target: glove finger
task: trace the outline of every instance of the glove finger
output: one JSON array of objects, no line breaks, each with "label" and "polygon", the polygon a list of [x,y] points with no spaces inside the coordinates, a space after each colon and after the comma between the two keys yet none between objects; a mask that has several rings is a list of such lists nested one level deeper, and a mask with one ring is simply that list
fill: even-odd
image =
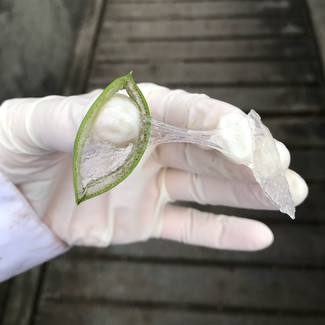
[{"label": "glove finger", "polygon": [[[257,183],[243,183],[227,179],[208,176],[203,176],[174,169],[168,169],[165,175],[165,183],[166,189],[171,200],[187,201],[191,201],[203,204],[221,205],[244,208],[255,209],[277,210],[278,209],[269,199]],[[308,188],[305,182],[299,175],[289,169],[286,174],[293,200],[296,205],[300,204],[306,197],[308,192]]]},{"label": "glove finger", "polygon": [[5,101],[2,105],[1,120],[3,125],[0,125],[0,129],[6,128],[10,128],[11,132],[6,132],[8,135],[8,144],[17,148],[20,152],[35,153],[39,153],[43,151],[55,151],[72,152],[76,133],[83,118],[93,102],[100,94],[101,90],[97,90],[90,93],[82,95],[66,97],[62,96],[50,96],[42,98],[14,99]]},{"label": "glove finger", "polygon": [[224,115],[231,113],[239,114],[244,117],[244,113],[238,108],[225,102],[211,98],[204,94],[189,93],[183,90],[170,90],[166,88],[157,88],[147,93],[146,98],[153,118],[175,126],[192,129],[207,130],[213,130],[218,126],[219,118]]},{"label": "glove finger", "polygon": [[215,215],[211,213],[203,212],[190,208],[186,208],[174,206],[166,206],[161,222],[160,232],[154,236],[166,239],[181,242],[187,244],[196,245],[218,249],[223,249],[247,251],[253,251],[263,249],[270,245],[273,241],[273,235],[270,229],[264,224],[255,220],[222,215]]},{"label": "glove finger", "polygon": [[[216,150],[206,150],[194,145],[182,143],[172,143],[170,144],[165,144],[158,146],[156,150],[157,155],[157,159],[163,166],[199,174],[205,176],[217,176],[239,181],[256,183],[255,179],[251,170],[247,166],[236,164],[228,159]],[[276,140],[276,143],[282,166],[284,171],[288,169],[290,162],[290,154],[287,148],[280,142]]]}]

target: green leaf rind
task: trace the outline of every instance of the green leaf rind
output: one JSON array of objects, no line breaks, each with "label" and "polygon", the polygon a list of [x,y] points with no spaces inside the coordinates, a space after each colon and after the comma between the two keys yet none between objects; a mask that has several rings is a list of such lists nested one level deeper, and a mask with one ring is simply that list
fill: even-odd
[{"label": "green leaf rind", "polygon": [[[86,114],[79,128],[75,139],[73,157],[73,179],[76,203],[78,204],[103,193],[111,189],[127,178],[140,161],[146,149],[146,147],[150,137],[150,128],[151,124],[150,119],[150,112],[144,96],[132,77],[132,71],[128,75],[118,78],[105,88],[104,90],[92,105]],[[132,100],[136,103],[139,110],[142,121],[143,127],[141,134],[141,142],[129,163],[128,169],[123,171],[123,172],[119,179],[109,184],[102,189],[91,194],[87,194],[87,188],[83,187],[80,173],[81,155],[87,139],[88,132],[91,128],[96,118],[107,101],[118,91],[124,88]],[[87,186],[92,184],[90,182]]]}]

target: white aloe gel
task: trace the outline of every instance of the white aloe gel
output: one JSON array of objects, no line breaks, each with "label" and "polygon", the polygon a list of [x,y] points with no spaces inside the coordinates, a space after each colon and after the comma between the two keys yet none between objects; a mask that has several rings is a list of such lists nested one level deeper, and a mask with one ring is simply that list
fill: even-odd
[{"label": "white aloe gel", "polygon": [[116,93],[104,106],[100,115],[96,120],[93,129],[93,137],[98,141],[108,142],[117,146],[124,146],[138,137],[140,128],[140,121],[139,110],[133,101],[125,95]]}]

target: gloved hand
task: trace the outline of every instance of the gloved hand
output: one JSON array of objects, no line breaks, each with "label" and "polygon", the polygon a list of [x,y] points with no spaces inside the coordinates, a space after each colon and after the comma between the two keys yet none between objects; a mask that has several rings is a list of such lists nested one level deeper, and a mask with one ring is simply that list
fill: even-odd
[{"label": "gloved hand", "polygon": [[[189,144],[165,144],[154,147],[149,147],[138,165],[128,178],[110,191],[77,206],[75,202],[72,177],[72,153],[75,136],[82,119],[94,100],[98,97],[101,91],[97,90],[87,94],[69,97],[51,96],[39,99],[14,99],[4,102],[0,111],[0,169],[21,191],[42,220],[55,234],[69,245],[88,245],[103,246],[141,241],[153,237],[169,239],[191,244],[223,249],[246,250],[257,250],[268,246],[273,240],[273,234],[267,226],[257,221],[231,216],[215,215],[169,204],[176,200],[194,201],[203,204],[224,205],[254,209],[276,209],[256,183],[250,170],[246,167],[230,161],[217,151],[204,148]],[[232,119],[236,120],[245,113],[235,107],[204,95],[192,94],[179,90],[174,91],[152,84],[139,84],[146,98],[153,118],[175,126],[206,130],[213,129]],[[299,204],[305,199],[308,189],[302,178],[288,168],[290,157],[288,150],[280,143],[276,143],[295,203]],[[238,135],[247,151],[252,149],[245,142],[247,138],[245,128],[238,131]]]}]

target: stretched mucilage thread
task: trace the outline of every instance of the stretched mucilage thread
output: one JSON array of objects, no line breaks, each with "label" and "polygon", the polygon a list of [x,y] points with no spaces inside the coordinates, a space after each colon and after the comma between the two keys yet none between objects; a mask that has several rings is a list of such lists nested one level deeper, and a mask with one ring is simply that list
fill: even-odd
[{"label": "stretched mucilage thread", "polygon": [[212,141],[211,142],[211,137],[214,135],[215,131],[209,131],[191,130],[183,128],[179,128],[153,119],[151,119],[151,132],[150,136],[149,145],[155,145],[165,143],[179,142],[197,144],[195,145],[200,145],[214,149],[219,150],[222,148],[219,145]]},{"label": "stretched mucilage thread", "polygon": [[[250,126],[252,136],[253,152],[250,160],[242,164],[251,169],[257,182],[269,198],[282,212],[288,214],[293,220],[295,217],[295,208],[286,178],[283,171],[279,155],[273,138],[267,127],[263,125],[259,116],[253,109],[245,117]],[[209,131],[190,130],[169,125],[162,122],[151,119],[151,131],[149,145],[156,145],[164,143],[180,142],[189,143],[206,147],[220,151],[226,156],[231,157],[232,153],[216,142],[218,138],[215,133],[219,130]]]}]

